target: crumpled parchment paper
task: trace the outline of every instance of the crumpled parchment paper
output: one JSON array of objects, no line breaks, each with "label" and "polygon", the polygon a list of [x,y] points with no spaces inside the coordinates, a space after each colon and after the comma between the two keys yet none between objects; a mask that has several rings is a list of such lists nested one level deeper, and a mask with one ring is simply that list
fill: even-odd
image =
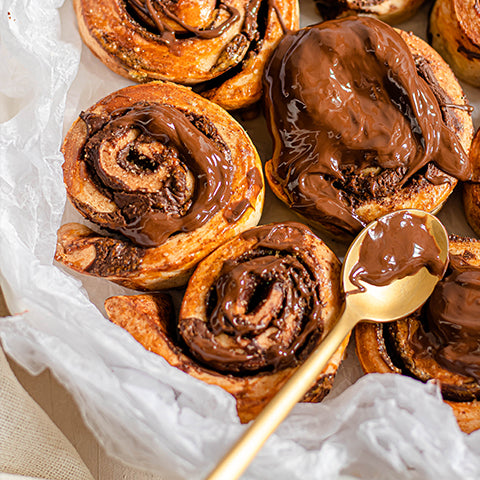
[{"label": "crumpled parchment paper", "polygon": [[[86,49],[80,41],[70,0],[57,0],[5,0],[0,3],[0,260],[1,284],[13,316],[0,320],[0,337],[7,352],[34,374],[48,367],[73,394],[86,421],[110,454],[138,467],[151,469],[171,479],[202,479],[246,427],[238,423],[233,399],[220,388],[195,380],[144,349],[123,330],[107,321],[102,313],[103,300],[110,295],[132,292],[102,280],[80,277],[53,264],[56,232],[62,221],[82,219],[66,201],[61,168],[63,159],[59,151],[65,131],[82,110],[129,82],[110,71]],[[331,394],[322,404],[300,404],[266,444],[243,478],[251,479],[334,479],[341,473],[364,479],[480,479],[480,431],[469,436],[462,433],[436,387],[396,375],[371,375],[362,377],[352,346]],[[451,233],[473,234],[465,223],[457,192],[440,214]],[[243,122],[265,161],[271,153],[271,145],[263,118]],[[262,223],[297,218],[268,192]],[[312,0],[301,0],[302,26],[320,21]],[[425,38],[427,6],[405,27]],[[466,88],[470,102],[479,106],[473,116],[477,124],[480,112],[480,94],[476,89]],[[346,247],[329,243],[340,256]]]}]

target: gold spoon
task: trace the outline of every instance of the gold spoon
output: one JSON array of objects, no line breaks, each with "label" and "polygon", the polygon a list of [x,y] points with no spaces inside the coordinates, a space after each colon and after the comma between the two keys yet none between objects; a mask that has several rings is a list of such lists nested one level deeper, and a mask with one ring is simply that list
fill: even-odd
[{"label": "gold spoon", "polygon": [[374,228],[380,220],[408,211],[418,217],[425,217],[426,227],[440,249],[440,258],[446,266],[448,259],[448,234],[439,220],[431,214],[422,211],[410,209],[392,213],[367,225],[356,238],[347,252],[342,269],[343,292],[357,292],[351,295],[346,295],[343,312],[334,327],[304,363],[277,393],[230,451],[226,455],[212,472],[206,480],[235,480],[240,477],[268,438],[286,417],[296,403],[300,401],[313,384],[339,346],[349,333],[360,321],[389,322],[405,317],[419,308],[430,296],[440,277],[431,274],[424,266],[415,274],[393,281],[384,287],[363,283],[365,289],[359,292],[357,287],[350,280],[350,274],[359,260],[360,247],[368,232]]}]

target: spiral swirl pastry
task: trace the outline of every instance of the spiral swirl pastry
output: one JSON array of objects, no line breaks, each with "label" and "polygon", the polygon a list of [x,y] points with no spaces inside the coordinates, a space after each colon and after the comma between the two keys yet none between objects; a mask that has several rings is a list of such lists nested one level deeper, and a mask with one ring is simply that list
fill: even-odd
[{"label": "spiral swirl pastry", "polygon": [[391,324],[362,324],[357,327],[355,332],[358,357],[365,373],[393,373],[404,374],[422,381],[435,380],[439,382],[444,399],[452,408],[461,429],[468,433],[480,428],[480,331],[478,320],[480,313],[480,244],[478,240],[455,236],[450,236],[450,263],[444,278],[439,282],[425,306],[409,317]]},{"label": "spiral swirl pastry", "polygon": [[64,140],[64,179],[69,199],[83,216],[98,226],[117,235],[100,235],[84,225],[66,224],[59,230],[56,259],[77,271],[106,278],[131,288],[150,289],[167,288],[184,284],[197,262],[219,245],[238,233],[258,223],[263,203],[264,192],[261,165],[257,152],[245,132],[223,109],[183,87],[167,83],[155,82],[123,89],[103,99],[79,116]]},{"label": "spiral swirl pastry", "polygon": [[414,15],[425,0],[315,0],[318,10],[325,20],[357,14],[370,15],[390,24],[400,23],[407,20]]},{"label": "spiral swirl pastry", "polygon": [[476,0],[437,0],[432,9],[429,20],[429,40],[432,46],[439,52],[459,78],[475,86],[480,86],[480,2]]},{"label": "spiral swirl pastry", "polygon": [[452,191],[458,179],[470,180],[474,175],[467,153],[470,146],[473,129],[470,109],[460,86],[444,61],[425,42],[410,34],[399,32],[374,18],[358,16],[324,22],[284,36],[266,68],[264,80],[267,117],[275,147],[272,159],[266,163],[266,176],[274,193],[310,223],[340,237],[357,232],[367,223],[385,214],[404,208],[415,208],[427,211],[437,211]]},{"label": "spiral swirl pastry", "polygon": [[[341,305],[340,278],[340,264],[334,253],[303,224],[293,223],[263,225],[244,232],[216,250],[198,265],[187,286],[175,332],[159,319],[159,315],[141,316],[131,302],[155,302],[153,298],[136,300],[132,297],[113,297],[106,308],[110,319],[125,328],[148,349],[165,357],[171,364],[208,383],[219,385],[236,397],[238,414],[243,423],[254,418],[335,324]],[[338,350],[318,379],[317,383],[307,394],[304,401],[319,401],[328,393],[337,369],[343,357],[348,338]],[[122,313],[126,304],[130,305],[127,313]]]},{"label": "spiral swirl pastry", "polygon": [[250,106],[261,98],[261,78],[266,61],[285,31],[298,28],[298,0],[73,0],[80,33],[86,45],[111,69],[117,73],[138,82],[157,80],[166,80],[187,85],[198,85],[202,94],[229,110]]}]

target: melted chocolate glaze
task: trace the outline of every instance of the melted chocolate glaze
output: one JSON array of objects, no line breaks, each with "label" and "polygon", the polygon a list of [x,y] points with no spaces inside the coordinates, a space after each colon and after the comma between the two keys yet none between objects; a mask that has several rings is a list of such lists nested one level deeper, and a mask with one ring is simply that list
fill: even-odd
[{"label": "melted chocolate glaze", "polygon": [[[480,267],[471,265],[469,260],[476,256],[467,250],[461,256],[451,255],[446,275],[437,285],[426,305],[407,319],[390,324],[378,325],[379,344],[382,340],[388,353],[387,360],[392,362],[392,370],[426,381],[437,378],[443,380],[440,386],[445,399],[456,401],[468,401],[480,399],[480,331],[478,324],[480,309]],[[443,373],[439,368],[446,370]]]},{"label": "melted chocolate glaze", "polygon": [[415,274],[425,266],[431,274],[441,277],[446,267],[440,256],[440,249],[429,231],[425,222],[425,217],[412,214],[408,212],[398,213],[379,220],[374,228],[369,230],[360,247],[359,258],[350,275],[350,281],[361,291],[366,290],[360,281],[377,286],[385,286],[396,280]]},{"label": "melted chocolate glaze", "polygon": [[445,277],[436,287],[425,308],[426,322],[426,328],[419,328],[410,339],[416,355],[423,355],[427,354],[434,357],[439,364],[448,370],[467,377],[472,377],[480,384],[480,268],[473,267],[462,261],[461,257],[451,256],[449,272]]},{"label": "melted chocolate glaze", "polygon": [[[445,91],[439,83],[436,77],[429,61],[425,57],[418,55],[414,55],[413,57],[419,76],[424,79],[432,90],[441,108],[442,118],[446,125],[454,131],[458,131],[462,128],[461,123],[457,116],[449,108],[459,108],[471,113],[474,107],[468,105],[454,105],[452,99]],[[429,179],[434,183],[435,183],[435,179]]]},{"label": "melted chocolate glaze", "polygon": [[313,235],[304,225],[293,223],[262,226],[240,234],[242,238],[253,243],[251,249],[238,258],[225,262],[219,276],[211,288],[207,310],[207,321],[191,318],[183,320],[179,326],[180,333],[193,355],[203,363],[217,370],[236,373],[279,369],[294,365],[312,350],[322,334],[321,315],[322,306],[320,299],[317,261],[302,245],[306,235]]},{"label": "melted chocolate glaze", "polygon": [[[472,173],[469,160],[457,138],[445,125],[437,99],[428,84],[418,75],[413,57],[403,39],[389,26],[375,19],[366,17],[349,17],[325,22],[285,35],[271,58],[264,75],[265,97],[267,116],[272,116],[271,128],[278,130],[276,150],[273,160],[274,179],[281,187],[290,205],[301,214],[320,222],[332,223],[348,232],[358,231],[363,224],[353,212],[354,195],[347,196],[344,187],[347,172],[353,172],[358,176],[378,176],[379,172],[394,171],[397,175],[393,189],[402,187],[417,172],[432,162],[440,169],[438,177],[428,179],[437,183],[445,181],[445,172],[462,180],[470,180]],[[384,194],[380,188],[377,195]]]},{"label": "melted chocolate glaze", "polygon": [[[248,209],[249,208],[254,208],[249,199],[245,198],[238,201],[234,202],[227,206],[224,212],[224,217],[228,223],[234,223],[239,220]],[[263,182],[261,174],[256,167],[251,169],[247,173],[247,178],[248,192],[252,192],[254,197],[257,197],[259,192],[263,189]]]},{"label": "melted chocolate glaze", "polygon": [[[109,227],[121,233],[138,245],[148,247],[160,245],[170,236],[179,232],[189,232],[203,225],[223,208],[230,200],[233,169],[228,149],[199,130],[183,112],[169,105],[139,103],[129,108],[116,111],[109,116],[101,117],[90,114],[81,115],[87,126],[89,137],[85,146],[85,156],[88,172],[99,189],[118,205],[119,210],[113,223]],[[127,138],[127,144],[111,158],[108,147],[117,145],[120,138]]]}]

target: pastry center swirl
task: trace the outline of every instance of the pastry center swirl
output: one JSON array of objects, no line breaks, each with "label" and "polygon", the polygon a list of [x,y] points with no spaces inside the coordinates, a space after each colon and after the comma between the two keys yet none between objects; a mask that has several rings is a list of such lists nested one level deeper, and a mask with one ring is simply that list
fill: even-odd
[{"label": "pastry center swirl", "polygon": [[217,37],[224,33],[228,28],[240,19],[240,13],[236,8],[222,1],[218,2],[213,1],[187,2],[183,0],[172,1],[168,0],[125,0],[127,9],[135,20],[151,32],[158,34],[165,43],[174,43],[176,35],[189,35],[204,39],[209,39]]},{"label": "pastry center swirl", "polygon": [[[321,219],[334,219],[348,232],[361,228],[361,221],[351,212],[355,198],[371,198],[382,197],[405,185],[416,173],[431,162],[442,171],[463,180],[470,179],[472,173],[469,161],[457,138],[445,125],[437,99],[428,84],[418,75],[412,54],[399,34],[383,23],[368,17],[349,17],[340,20],[330,21],[286,35],[271,58],[264,76],[267,106],[278,133],[277,155],[273,159],[275,180],[280,184],[290,203],[303,215]],[[430,173],[429,180],[435,183],[445,182],[445,176]]]},{"label": "pastry center swirl", "polygon": [[233,170],[228,149],[201,131],[186,114],[169,105],[139,103],[131,107],[115,111],[106,117],[89,113],[82,116],[87,125],[89,137],[84,148],[87,172],[98,189],[117,206],[108,228],[118,231],[139,245],[148,247],[162,244],[172,235],[181,232],[189,232],[203,225],[226,205],[230,199]]},{"label": "pastry center swirl", "polygon": [[234,260],[226,260],[217,279],[211,287],[207,309],[206,321],[194,318],[180,326],[180,332],[193,355],[206,364],[217,370],[235,373],[274,370],[296,365],[298,359],[309,353],[322,333],[320,314],[321,308],[319,285],[315,272],[315,266],[312,259],[299,253],[295,238],[298,234],[294,227],[273,229],[268,226],[255,231],[257,242],[253,248]]}]

